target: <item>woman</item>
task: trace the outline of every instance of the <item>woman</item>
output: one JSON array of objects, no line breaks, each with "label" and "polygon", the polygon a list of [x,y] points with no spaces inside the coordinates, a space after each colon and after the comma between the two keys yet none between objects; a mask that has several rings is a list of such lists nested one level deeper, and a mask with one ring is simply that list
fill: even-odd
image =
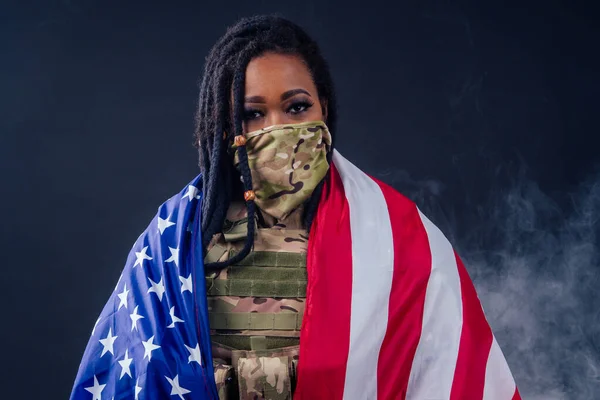
[{"label": "woman", "polygon": [[199,149],[201,175],[160,207],[157,215],[133,247],[119,283],[94,327],[72,392],[71,399],[148,399],[176,397],[191,399],[292,399],[425,399],[519,399],[512,375],[489,327],[468,274],[442,233],[408,200],[386,185],[367,176],[335,151],[336,101],[329,71],[316,43],[298,26],[278,16],[243,18],[216,43],[206,61],[197,116],[196,143]]}]

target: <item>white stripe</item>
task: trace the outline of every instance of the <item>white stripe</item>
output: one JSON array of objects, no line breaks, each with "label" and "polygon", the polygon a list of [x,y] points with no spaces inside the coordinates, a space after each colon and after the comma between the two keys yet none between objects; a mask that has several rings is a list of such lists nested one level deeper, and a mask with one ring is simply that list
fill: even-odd
[{"label": "white stripe", "polygon": [[495,337],[494,336],[486,367],[485,382],[483,400],[511,400],[514,395],[516,389],[516,385],[507,363]]},{"label": "white stripe", "polygon": [[462,328],[462,303],[460,283],[455,255],[452,246],[440,230],[419,210],[419,214],[427,234],[431,255],[431,273],[427,284],[424,307],[421,336],[414,357],[409,379],[406,399],[434,399],[438,400],[449,399],[458,355]]},{"label": "white stripe", "polygon": [[387,204],[379,185],[336,151],[332,157],[342,179],[345,195],[349,205],[352,246],[352,286],[350,332],[350,340],[343,399],[348,400],[354,399],[361,400],[377,398],[377,377],[379,352],[386,332],[388,320],[389,299],[393,274],[394,254],[392,231]]}]

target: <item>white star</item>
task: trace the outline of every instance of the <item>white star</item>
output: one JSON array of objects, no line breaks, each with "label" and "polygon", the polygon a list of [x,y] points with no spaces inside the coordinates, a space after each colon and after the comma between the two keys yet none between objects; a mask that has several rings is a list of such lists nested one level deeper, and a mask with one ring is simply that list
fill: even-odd
[{"label": "white star", "polygon": [[94,386],[85,388],[85,390],[93,394],[93,400],[101,400],[101,394],[106,384],[100,385],[95,375],[94,376]]},{"label": "white star", "polygon": [[96,328],[101,318],[99,317],[95,323],[92,331],[92,335],[94,335],[95,331]]},{"label": "white star", "polygon": [[184,399],[183,395],[189,393],[191,393],[191,391],[187,389],[181,387],[179,383],[178,375],[174,375],[176,376],[172,379],[166,376],[165,377],[171,385],[172,387],[171,392],[171,396],[176,395],[177,395],[182,399]]},{"label": "white star", "polygon": [[136,262],[135,262],[133,267],[135,267],[138,265],[143,266],[143,261],[146,260],[152,260],[152,257],[148,256],[146,253],[148,249],[148,246],[147,246],[143,248],[141,252],[136,252]]},{"label": "white star", "polygon": [[127,296],[129,292],[129,290],[127,290],[127,287],[126,282],[124,285],[123,292],[117,295],[119,297],[120,301],[118,308],[119,311],[121,307],[125,306],[126,310],[127,308]]},{"label": "white star", "polygon": [[130,369],[130,365],[133,359],[128,357],[128,351],[126,348],[125,356],[123,360],[118,361],[122,368],[122,369],[119,380],[120,379],[126,374],[129,375],[130,379],[132,377]]},{"label": "white star", "polygon": [[151,352],[161,347],[162,346],[156,345],[153,343],[154,339],[154,335],[147,340],[149,341],[142,341],[142,342],[145,349],[144,357],[144,360],[147,356],[149,361],[151,360]]},{"label": "white star", "polygon": [[199,199],[200,197],[198,194],[198,188],[195,186],[189,185],[188,188],[188,190],[186,194],[184,194],[182,198],[183,200],[183,197],[187,197],[190,201],[194,200],[194,198]]},{"label": "white star", "polygon": [[188,346],[184,344],[184,345],[190,354],[189,358],[188,359],[188,363],[194,362],[194,361],[201,365],[202,365],[200,352],[199,345],[198,343],[194,348]]},{"label": "white star", "polygon": [[168,247],[171,253],[171,257],[168,259],[164,261],[167,262],[174,262],[177,267],[178,267],[179,252],[179,248],[174,248]]},{"label": "white star", "polygon": [[139,319],[146,318],[142,316],[137,314],[139,306],[136,306],[133,313],[129,315],[132,321],[132,326],[131,330],[133,331],[135,328],[137,331],[137,326],[136,324]]},{"label": "white star", "polygon": [[152,280],[152,279],[148,278],[148,279],[151,283],[152,287],[148,289],[147,293],[151,293],[152,292],[156,293],[159,299],[159,301],[162,301],[163,295],[165,291],[165,289],[163,283],[163,278],[161,277],[160,281],[157,283]]},{"label": "white star", "polygon": [[115,341],[118,337],[119,336],[112,336],[112,328],[109,328],[109,331],[107,337],[98,341],[104,346],[101,356],[102,357],[105,353],[110,352],[113,356],[114,354],[114,350],[113,346]]},{"label": "white star", "polygon": [[136,381],[135,392],[135,400],[138,400],[139,393],[140,393],[142,389],[139,385],[139,377]]},{"label": "white star", "polygon": [[170,218],[170,216],[166,218],[168,219],[163,219],[160,217],[158,217],[158,228],[161,235],[164,233],[165,229],[166,229],[171,226],[175,225],[175,223],[174,223],[169,220]]},{"label": "white star", "polygon": [[175,316],[175,308],[174,306],[170,308],[170,316],[172,321],[171,324],[166,328],[173,328],[175,327],[175,323],[180,323],[185,321]]},{"label": "white star", "polygon": [[191,294],[193,291],[192,274],[190,273],[188,277],[184,278],[183,276],[179,276],[179,278],[182,284],[181,291],[182,294],[186,291],[190,291]]}]

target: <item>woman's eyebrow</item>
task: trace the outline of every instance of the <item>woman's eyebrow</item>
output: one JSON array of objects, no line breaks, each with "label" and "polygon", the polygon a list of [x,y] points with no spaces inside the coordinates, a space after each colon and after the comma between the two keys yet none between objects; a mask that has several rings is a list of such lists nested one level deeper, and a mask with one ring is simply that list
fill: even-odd
[{"label": "woman's eyebrow", "polygon": [[281,98],[281,101],[283,101],[297,94],[298,94],[302,93],[307,95],[310,96],[309,92],[305,90],[300,88],[296,88],[296,89],[289,90],[283,93],[280,98]]},{"label": "woman's eyebrow", "polygon": [[264,97],[260,96],[252,96],[248,97],[245,97],[244,101],[247,103],[266,103],[266,101]]},{"label": "woman's eyebrow", "polygon": [[[304,89],[298,88],[294,89],[292,89],[285,92],[280,96],[281,101],[284,101],[289,98],[297,94],[305,94],[309,96],[310,96],[310,93]],[[245,97],[244,101],[247,103],[266,103],[266,99],[262,96],[248,96],[250,97]]]}]

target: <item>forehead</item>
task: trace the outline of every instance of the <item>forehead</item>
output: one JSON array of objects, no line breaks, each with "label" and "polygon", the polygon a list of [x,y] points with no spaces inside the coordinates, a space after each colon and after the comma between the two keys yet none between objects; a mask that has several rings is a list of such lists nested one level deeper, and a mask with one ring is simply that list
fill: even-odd
[{"label": "forehead", "polygon": [[282,92],[290,89],[299,88],[303,88],[311,92],[316,90],[312,77],[308,68],[301,58],[295,55],[267,53],[251,60],[247,67],[246,72],[245,95],[250,96],[256,95],[267,96],[270,94],[277,96]]}]

